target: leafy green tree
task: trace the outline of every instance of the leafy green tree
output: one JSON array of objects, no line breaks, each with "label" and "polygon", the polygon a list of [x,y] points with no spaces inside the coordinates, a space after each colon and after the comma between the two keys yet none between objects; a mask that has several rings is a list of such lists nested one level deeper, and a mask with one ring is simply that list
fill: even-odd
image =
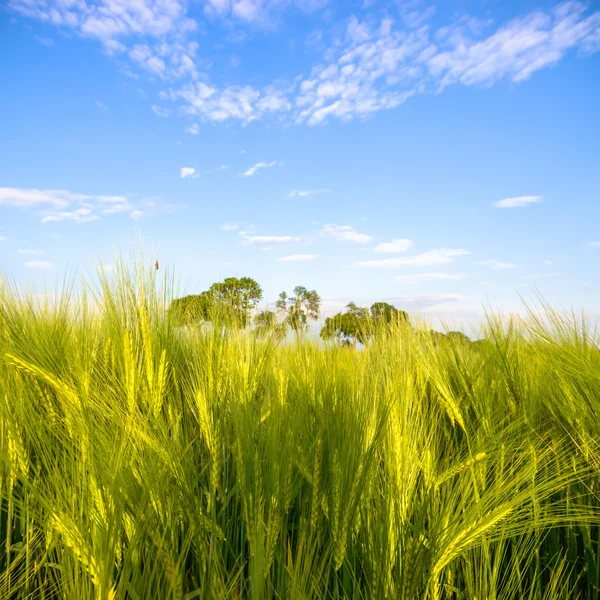
[{"label": "leafy green tree", "polygon": [[327,318],[320,334],[323,340],[334,339],[344,345],[354,345],[358,342],[365,343],[368,331],[369,309],[358,307],[354,302],[350,302],[346,307],[345,312],[336,314],[332,317]]},{"label": "leafy green tree", "polygon": [[446,334],[446,339],[450,340],[454,342],[467,344],[471,342],[470,338],[465,334],[461,332],[457,331],[451,331]]},{"label": "leafy green tree", "polygon": [[212,284],[209,290],[213,295],[215,301],[228,303],[247,314],[259,303],[263,295],[262,288],[254,279],[247,277],[238,278],[230,277],[221,282],[217,282]]},{"label": "leafy green tree", "polygon": [[221,282],[213,283],[209,289],[198,295],[192,295],[173,300],[170,307],[170,311],[178,324],[185,325],[197,324],[203,321],[220,321],[234,327],[244,327],[249,325],[252,310],[262,298],[262,289],[256,281],[248,277],[238,278],[230,277]]},{"label": "leafy green tree", "polygon": [[405,311],[400,310],[385,302],[377,302],[372,305],[370,309],[370,314],[373,319],[378,319],[383,323],[388,325],[395,321],[408,323],[409,317]]},{"label": "leafy green tree", "polygon": [[286,328],[286,324],[279,321],[275,312],[269,310],[265,310],[258,313],[254,318],[254,325],[256,333],[263,335],[271,333],[281,338],[285,333]]},{"label": "leafy green tree", "polygon": [[285,291],[280,293],[279,298],[276,303],[276,308],[284,314],[284,321],[298,336],[302,332],[306,331],[309,319],[317,320],[320,314],[321,298],[315,290],[310,291],[303,286],[296,286],[293,291],[294,296],[288,296]]},{"label": "leafy green tree", "polygon": [[196,325],[204,321],[209,320],[209,314],[212,301],[210,293],[206,291],[198,295],[189,295],[175,299],[171,303],[169,309],[169,313],[177,325]]}]

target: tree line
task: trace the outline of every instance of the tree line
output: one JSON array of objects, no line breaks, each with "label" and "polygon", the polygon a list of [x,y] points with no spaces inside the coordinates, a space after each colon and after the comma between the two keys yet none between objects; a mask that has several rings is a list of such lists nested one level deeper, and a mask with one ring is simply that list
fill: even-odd
[{"label": "tree line", "polygon": [[[238,278],[230,277],[220,282],[213,283],[210,288],[196,295],[189,295],[172,300],[168,311],[178,326],[191,326],[219,322],[231,328],[252,328],[259,333],[272,333],[284,336],[290,330],[298,337],[308,330],[311,321],[316,322],[320,316],[322,300],[316,290],[310,290],[303,286],[296,286],[290,294],[282,290],[275,304],[275,311],[265,310],[255,312],[263,297],[263,289],[254,279],[247,277]],[[386,331],[393,326],[410,326],[408,313],[385,302],[377,302],[366,308],[351,302],[342,311],[326,319],[319,335],[325,340],[334,340],[343,345],[366,344],[370,338]],[[435,342],[445,337],[460,341],[469,341],[468,337],[459,331],[445,334],[431,330],[430,334]]]}]

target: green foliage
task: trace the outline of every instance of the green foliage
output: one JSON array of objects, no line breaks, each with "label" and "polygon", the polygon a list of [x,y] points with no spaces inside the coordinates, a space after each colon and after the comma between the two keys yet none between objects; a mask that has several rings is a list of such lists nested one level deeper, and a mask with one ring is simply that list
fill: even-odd
[{"label": "green foliage", "polygon": [[169,310],[173,319],[178,325],[196,325],[202,322],[210,319],[210,308],[212,304],[211,297],[209,292],[203,292],[198,295],[190,295],[172,300]]},{"label": "green foliage", "polygon": [[358,342],[365,344],[371,338],[384,335],[394,328],[406,326],[409,324],[408,314],[385,302],[374,303],[369,309],[357,306],[354,302],[350,302],[346,307],[345,311],[326,319],[320,335],[325,340],[333,339],[344,345],[354,345]]},{"label": "green foliage", "polygon": [[276,302],[276,308],[284,314],[284,321],[295,333],[299,334],[307,330],[308,320],[317,320],[320,314],[321,298],[315,290],[310,291],[306,288],[302,286],[296,286],[293,292],[294,296],[288,296],[286,292],[281,292],[279,298]]},{"label": "green foliage", "polygon": [[284,337],[286,328],[285,324],[279,321],[276,312],[265,310],[255,314],[254,321],[255,332],[259,335],[266,335],[270,334],[276,337]]},{"label": "green foliage", "polygon": [[[359,353],[309,340],[281,344],[259,331],[278,322],[264,312],[255,329],[179,328],[164,314],[170,290],[157,287],[153,269],[105,280],[95,296],[41,302],[0,286],[0,598],[131,600],[136,599],[449,600],[598,598],[600,581],[600,353],[597,337],[581,324],[547,311],[543,320],[532,314],[527,323],[491,319],[483,331],[484,343],[467,344],[448,335],[439,342],[394,320]],[[347,314],[363,314],[352,306]]]},{"label": "green foliage", "polygon": [[332,317],[326,318],[324,325],[320,333],[322,339],[326,340],[333,339],[344,345],[355,345],[357,341],[363,343],[366,341],[369,329],[369,314],[368,309],[358,307],[355,303],[351,302],[346,307],[345,312],[336,314]]},{"label": "green foliage", "polygon": [[209,289],[198,295],[191,295],[173,300],[170,307],[170,312],[175,322],[180,325],[196,325],[204,321],[224,323],[233,328],[244,327],[248,326],[250,322],[251,312],[262,298],[262,289],[256,281],[248,277],[236,278],[230,277],[221,282],[213,283]]}]

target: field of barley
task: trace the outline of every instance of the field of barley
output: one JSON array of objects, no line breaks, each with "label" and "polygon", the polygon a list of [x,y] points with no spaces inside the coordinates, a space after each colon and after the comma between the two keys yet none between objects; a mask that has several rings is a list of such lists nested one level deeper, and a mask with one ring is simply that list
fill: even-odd
[{"label": "field of barley", "polygon": [[600,598],[600,352],[597,335],[580,320],[543,309],[522,320],[488,318],[482,343],[472,344],[457,339],[438,342],[408,326],[396,326],[361,350],[320,343],[310,338],[287,341],[274,336],[224,328],[178,328],[165,309],[170,297],[170,284],[156,285],[152,274],[141,270],[117,275],[74,300],[67,289],[58,301],[24,295],[5,283],[0,291],[0,599],[381,599],[478,600]]}]

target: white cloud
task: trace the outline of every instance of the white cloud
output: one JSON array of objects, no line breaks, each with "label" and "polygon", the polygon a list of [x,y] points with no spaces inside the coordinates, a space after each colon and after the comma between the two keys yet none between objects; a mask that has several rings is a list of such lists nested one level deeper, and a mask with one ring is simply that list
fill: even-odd
[{"label": "white cloud", "polygon": [[[215,86],[198,68],[210,61],[197,57],[199,43],[190,39],[198,24],[188,14],[188,7],[194,4],[183,0],[8,0],[9,10],[100,42],[107,54],[116,56],[123,71],[140,70],[173,86],[161,97],[181,104],[184,112],[212,121],[236,120],[246,123],[263,118],[316,125],[332,119],[347,120],[367,117],[378,111],[396,108],[415,94],[441,91],[451,85],[490,86],[502,81],[521,83],[539,70],[553,67],[570,52],[581,58],[600,50],[600,11],[593,10],[594,4],[568,0],[551,8],[537,8],[522,16],[496,25],[459,14],[437,28],[429,20],[435,10],[403,1],[397,25],[388,17],[378,21],[374,13],[361,20],[353,15],[343,23],[332,23],[333,40],[311,71],[294,77],[258,88],[243,81],[224,87]],[[285,10],[296,9],[308,12],[322,8],[329,0],[203,0],[204,10],[209,17],[225,19],[228,27],[236,23],[275,27]],[[233,30],[230,35],[242,40],[245,33]]]},{"label": "white cloud", "polygon": [[240,227],[236,224],[228,223],[221,225],[221,229],[225,231],[232,231],[237,229]]},{"label": "white cloud", "polygon": [[92,214],[92,209],[87,207],[83,207],[70,211],[63,211],[42,217],[42,223],[69,221],[73,221],[79,223],[86,223],[96,221],[100,219],[99,215]]},{"label": "white cloud", "polygon": [[279,161],[274,161],[268,162],[260,162],[256,163],[241,174],[246,177],[253,176],[258,170],[266,168],[270,168],[279,164]]},{"label": "white cloud", "polygon": [[245,243],[252,246],[268,246],[273,244],[277,245],[284,244],[302,242],[304,238],[286,235],[250,235],[240,232],[240,236],[244,239]]},{"label": "white cloud", "polygon": [[34,208],[46,206],[54,208],[66,208],[71,202],[87,200],[89,196],[78,194],[74,194],[64,190],[47,190],[29,189],[7,188],[0,188],[0,205],[5,205],[23,208]]},{"label": "white cloud", "polygon": [[171,113],[170,109],[164,108],[157,105],[152,105],[152,109],[154,113],[160,117],[167,118],[170,114]]},{"label": "white cloud", "polygon": [[138,220],[145,216],[145,215],[144,211],[137,209],[135,209],[129,213],[130,218],[135,219],[133,220]]},{"label": "white cloud", "polygon": [[300,254],[296,255],[293,255],[281,257],[276,260],[283,262],[296,262],[311,261],[316,259],[320,256],[317,254]]},{"label": "white cloud", "polygon": [[199,131],[199,125],[197,124],[193,124],[187,128],[186,128],[185,132],[191,135],[198,135]]},{"label": "white cloud", "polygon": [[180,177],[183,179],[189,178],[194,179],[199,177],[198,172],[197,174],[196,168],[190,167],[182,167],[180,170]]},{"label": "white cloud", "polygon": [[112,195],[89,195],[74,193],[64,190],[49,190],[6,188],[0,188],[0,205],[11,206],[27,210],[32,210],[39,215],[43,223],[70,221],[78,223],[86,223],[99,220],[103,216],[115,215],[125,213],[136,214],[143,210],[145,214],[152,215],[160,211],[169,209],[169,205],[162,205],[149,199],[144,199],[134,202],[128,196]]},{"label": "white cloud", "polygon": [[349,241],[363,244],[372,241],[372,236],[358,232],[351,226],[343,226],[332,224],[326,224],[321,230],[320,235],[325,238],[333,239],[337,241]]},{"label": "white cloud", "polygon": [[517,264],[505,262],[501,261],[497,259],[489,259],[487,260],[481,261],[474,263],[477,265],[484,266],[488,266],[496,270],[501,270],[517,268],[521,268],[523,266]]},{"label": "white cloud", "polygon": [[96,107],[103,111],[107,111],[108,109],[108,107],[104,102],[97,100],[95,102]]},{"label": "white cloud", "polygon": [[40,250],[26,249],[18,249],[18,253],[20,254],[29,255],[39,255],[44,253],[44,252]]},{"label": "white cloud", "polygon": [[507,198],[499,201],[494,204],[495,207],[500,208],[512,208],[523,207],[528,206],[532,204],[542,202],[542,196],[523,196],[517,197]]},{"label": "white cloud", "polygon": [[7,238],[4,236],[0,236],[0,242],[5,241],[6,241]]},{"label": "white cloud", "polygon": [[600,241],[592,241],[591,243],[590,241],[588,245],[593,248],[600,248]]},{"label": "white cloud", "polygon": [[425,282],[443,280],[461,280],[466,276],[461,273],[423,273],[421,274],[417,274],[398,276],[395,277],[396,280],[402,283],[413,285]]},{"label": "white cloud", "polygon": [[308,197],[308,196],[330,192],[331,190],[327,188],[320,188],[318,189],[293,189],[288,193],[288,197],[292,198],[297,197]]},{"label": "white cloud", "polygon": [[204,0],[204,9],[207,16],[214,18],[236,19],[245,23],[269,25],[287,8],[291,6],[307,13],[316,11],[327,5],[329,0],[216,0]]},{"label": "white cloud", "polygon": [[395,268],[409,266],[424,267],[428,266],[450,264],[455,258],[470,254],[470,252],[460,249],[453,249],[441,248],[410,257],[402,258],[391,258],[379,260],[365,261],[361,261],[353,264],[358,267],[379,268]]},{"label": "white cloud", "polygon": [[152,45],[136,44],[129,54],[129,58],[155,74],[172,77],[195,74],[193,60],[197,47],[196,43],[187,43],[186,36],[198,26],[195,21],[187,16],[187,2],[182,0],[104,0],[97,2],[82,0],[9,0],[8,8],[24,16],[75,32],[82,37],[95,39],[101,42],[107,55],[123,55],[127,49],[126,42],[130,39],[146,38]]},{"label": "white cloud", "polygon": [[395,239],[390,242],[381,243],[375,248],[375,252],[388,253],[401,253],[406,251],[413,246],[413,242],[408,239]]},{"label": "white cloud", "polygon": [[545,259],[544,264],[548,265],[552,265],[553,263],[553,261],[551,260],[546,260]]},{"label": "white cloud", "polygon": [[49,270],[53,269],[53,264],[45,261],[29,261],[24,263],[24,266],[28,268],[34,269],[45,270]]}]

